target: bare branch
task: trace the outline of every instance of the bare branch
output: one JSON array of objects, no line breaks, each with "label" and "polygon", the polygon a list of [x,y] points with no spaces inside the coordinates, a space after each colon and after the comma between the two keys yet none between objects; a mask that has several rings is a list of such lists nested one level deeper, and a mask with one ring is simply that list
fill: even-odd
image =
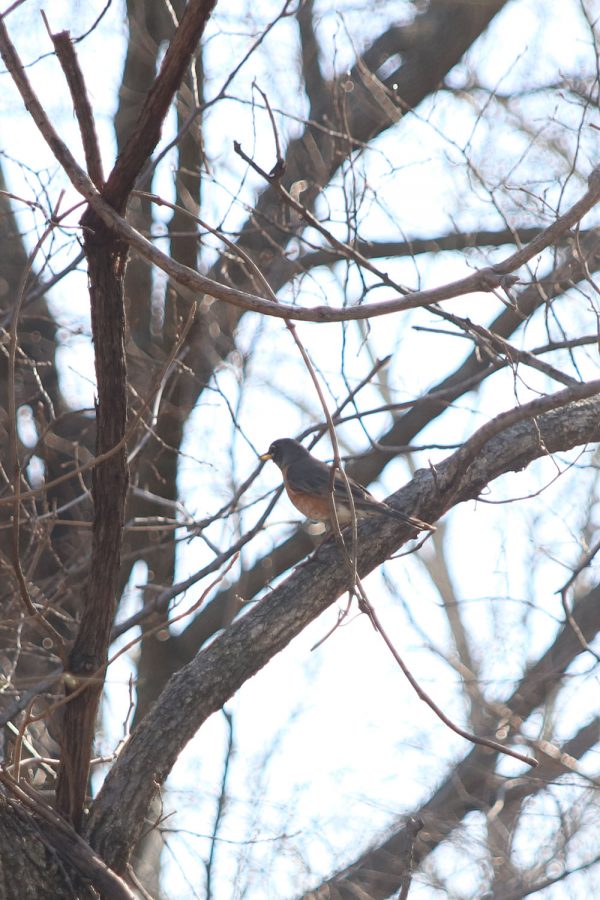
[{"label": "bare branch", "polygon": [[[106,780],[92,811],[89,829],[91,843],[116,871],[122,871],[141,829],[145,813],[158,784],[163,783],[182,748],[211,713],[220,708],[229,697],[347,588],[348,572],[336,545],[325,545],[257,605],[175,675],[129,741]],[[397,506],[418,509],[419,514],[433,522],[453,504],[478,495],[485,484],[502,473],[521,467],[542,455],[600,438],[600,400],[584,400],[539,417],[536,422],[520,422],[492,439],[460,479],[452,479],[452,489],[440,495],[435,481],[444,482],[445,471],[454,469],[453,456],[437,467],[436,472],[419,471],[412,483],[397,494]],[[367,523],[359,529],[358,570],[361,577],[388,558],[408,538],[408,529],[398,522],[382,523]]]},{"label": "bare branch", "polygon": [[[426,306],[477,291],[491,291],[506,284],[505,278],[553,243],[557,241],[600,200],[600,167],[590,175],[588,190],[565,214],[561,216],[528,245],[492,267],[485,269],[445,286],[413,293],[405,297],[337,310],[327,307],[316,307],[309,310],[272,302],[261,297],[220,284],[171,259],[156,248],[125,221],[98,193],[89,179],[77,164],[67,147],[58,137],[30,86],[4,25],[0,19],[0,53],[38,127],[76,188],[86,197],[95,213],[115,234],[168,274],[181,285],[248,310],[285,319],[318,322],[335,322],[363,319]],[[110,195],[108,181],[104,196]]]},{"label": "bare branch", "polygon": [[79,124],[89,176],[98,190],[102,190],[104,183],[104,179],[100,152],[92,108],[89,99],[85,83],[70,36],[70,32],[65,31],[54,35],[49,32],[68,84],[76,116]]},{"label": "bare branch", "polygon": [[191,0],[186,5],[178,26],[165,54],[159,74],[147,95],[137,123],[107,180],[103,194],[109,204],[120,211],[124,209],[135,180],[153,151],[160,138],[162,124],[215,4],[216,0]]}]

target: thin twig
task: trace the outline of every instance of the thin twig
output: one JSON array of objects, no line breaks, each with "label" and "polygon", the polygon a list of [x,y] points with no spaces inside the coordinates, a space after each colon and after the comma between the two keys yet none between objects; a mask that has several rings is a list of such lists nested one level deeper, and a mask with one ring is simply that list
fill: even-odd
[{"label": "thin twig", "polygon": [[72,701],[82,693],[92,684],[102,682],[107,668],[120,657],[127,653],[142,641],[182,620],[196,612],[204,602],[211,591],[224,579],[239,557],[237,553],[228,563],[219,576],[210,583],[194,604],[183,612],[165,622],[162,618],[159,623],[124,645],[100,666],[91,675],[78,677],[70,673],[63,673],[64,682],[69,688],[69,693],[49,706],[42,714],[30,717],[29,724],[44,720],[51,713]]},{"label": "thin twig", "polygon": [[[134,433],[145,413],[151,408],[156,392],[160,390],[161,386],[178,354],[192,325],[198,305],[194,303],[189,311],[187,319],[179,336],[155,381],[155,387],[151,389],[147,397],[142,403],[139,410],[132,417],[131,423],[125,434],[115,445],[105,452],[96,455],[86,463],[65,474],[47,482],[40,488],[27,491],[20,494],[21,501],[46,494],[49,490],[75,477],[80,477],[101,463],[109,459],[121,450],[128,442]],[[0,499],[0,507],[14,505],[15,501],[14,497]]]},{"label": "thin twig", "polygon": [[218,801],[210,842],[210,849],[208,859],[205,864],[206,874],[206,900],[212,900],[213,895],[212,882],[218,835],[220,827],[227,803],[227,786],[234,746],[233,715],[223,708],[222,712],[226,722],[228,736]]},{"label": "thin twig", "polygon": [[[477,291],[491,291],[503,285],[506,277],[560,238],[600,200],[600,166],[593,170],[588,179],[588,190],[565,214],[559,217],[527,245],[493,266],[441,287],[412,293],[398,298],[337,309],[325,306],[308,309],[282,304],[221,284],[174,260],[159,250],[126,222],[100,194],[55,130],[31,86],[4,24],[0,18],[0,54],[38,128],[74,186],[88,201],[96,214],[110,229],[145,258],[154,263],[180,284],[243,309],[285,319],[318,322],[348,321],[373,317],[425,306]],[[114,191],[118,192],[127,176],[123,170],[130,167],[123,162],[118,184],[113,182]]]},{"label": "thin twig", "polygon": [[600,662],[600,655],[590,646],[578,624],[574,618],[568,603],[568,593],[569,589],[583,569],[590,565],[597,554],[600,550],[600,539],[595,544],[584,556],[567,581],[560,590],[555,592],[560,594],[562,604],[566,619],[575,634],[583,649],[591,654],[596,660]]},{"label": "thin twig", "polygon": [[21,492],[21,482],[22,474],[19,456],[19,444],[17,424],[16,393],[16,358],[18,342],[18,331],[19,319],[27,282],[32,269],[34,260],[46,239],[56,226],[56,217],[65,192],[61,190],[58,200],[48,223],[29,255],[22,274],[16,300],[13,307],[9,336],[8,380],[8,398],[10,430],[11,434],[10,448],[13,478],[11,504],[13,508],[11,544],[12,548],[12,562],[19,589],[20,599],[32,622],[41,628],[57,646],[59,655],[64,659],[65,645],[61,635],[33,605],[21,564],[20,553],[20,522],[21,504],[24,496]]},{"label": "thin twig", "polygon": [[362,588],[361,593],[361,601],[365,611],[382,638],[407,679],[421,700],[426,703],[444,724],[457,734],[472,743],[488,747],[497,752],[510,756],[523,762],[532,767],[537,767],[538,761],[530,756],[511,749],[496,741],[475,735],[455,724],[440,708],[418,683],[396,649],[383,627],[373,607]]}]

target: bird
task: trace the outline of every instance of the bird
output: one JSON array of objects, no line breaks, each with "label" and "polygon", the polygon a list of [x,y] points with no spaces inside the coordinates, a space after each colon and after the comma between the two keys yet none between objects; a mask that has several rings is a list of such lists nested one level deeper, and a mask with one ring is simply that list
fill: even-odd
[{"label": "bird", "polygon": [[348,477],[348,484],[352,497],[351,505],[345,479],[337,468],[332,478],[332,467],[318,459],[296,440],[284,438],[272,442],[267,452],[258,457],[263,461],[272,460],[281,470],[286,491],[291,502],[305,517],[330,524],[332,516],[330,499],[333,486],[338,524],[342,526],[352,523],[352,505],[357,520],[377,516],[384,516],[402,521],[418,530],[435,531],[433,526],[417,518],[405,514],[386,503],[377,500],[364,486]]}]

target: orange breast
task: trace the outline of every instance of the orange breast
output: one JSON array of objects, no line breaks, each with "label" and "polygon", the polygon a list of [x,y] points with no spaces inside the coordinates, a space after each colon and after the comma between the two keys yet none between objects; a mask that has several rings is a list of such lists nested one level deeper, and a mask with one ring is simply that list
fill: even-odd
[{"label": "orange breast", "polygon": [[[289,498],[296,508],[308,518],[317,521],[327,522],[331,520],[330,497],[315,497],[301,492],[293,491],[286,482],[286,488]],[[339,525],[344,526],[348,524],[352,521],[352,516],[350,508],[347,503],[341,503],[338,499],[336,505],[336,509]],[[359,520],[369,513],[366,510],[355,509],[356,518]]]},{"label": "orange breast", "polygon": [[308,518],[318,521],[327,521],[330,519],[329,498],[313,497],[304,493],[293,491],[286,483],[286,489],[290,500],[299,511]]}]

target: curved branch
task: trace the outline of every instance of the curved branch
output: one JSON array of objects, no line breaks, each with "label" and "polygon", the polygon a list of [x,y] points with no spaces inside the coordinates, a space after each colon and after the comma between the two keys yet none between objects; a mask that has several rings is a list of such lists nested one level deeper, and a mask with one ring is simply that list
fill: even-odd
[{"label": "curved branch", "polygon": [[[362,484],[370,484],[378,477],[390,460],[399,452],[398,447],[408,446],[420,432],[469,390],[476,389],[483,379],[497,370],[476,348],[454,372],[434,386],[405,413],[396,417],[390,429],[380,437],[373,449],[348,466],[348,473]],[[227,626],[240,606],[240,596],[249,601],[271,580],[297,564],[315,546],[304,530],[299,528],[296,532],[255,563],[243,575],[241,582],[229,586],[219,593],[179,636],[171,638],[173,670],[190,660],[201,646],[219,629]],[[517,308],[507,308],[491,323],[488,330],[495,336],[507,337],[526,321],[541,304],[552,299],[585,276],[583,263],[570,252],[566,259],[549,274],[544,295],[532,284],[517,296]],[[600,234],[592,231],[581,244],[583,255],[588,259],[590,267],[597,267],[600,254]]]},{"label": "curved branch", "polygon": [[[323,306],[307,309],[275,303],[262,297],[221,284],[173,260],[156,248],[124,220],[96,189],[91,180],[78,165],[70,151],[59,137],[33,91],[2,20],[0,20],[0,53],[25,103],[41,133],[75,187],[88,201],[93,211],[113,233],[172,277],[178,284],[246,310],[289,320],[316,322],[336,322],[363,319],[426,306],[476,291],[489,291],[505,285],[504,279],[550,245],[555,243],[600,200],[600,165],[590,174],[588,190],[573,206],[527,245],[496,265],[439,288],[416,292],[400,298],[338,309]],[[109,187],[115,183],[111,172],[104,195],[113,197]]]},{"label": "curved branch", "polygon": [[[156,704],[133,733],[106,780],[94,804],[89,824],[90,843],[117,872],[122,871],[142,828],[145,814],[157,787],[164,782],[182,749],[210,714],[220,708],[245,681],[250,678],[347,589],[348,574],[337,545],[325,544],[272,592],[172,677]],[[420,470],[410,484],[394,495],[398,507],[413,511],[433,522],[455,504],[478,495],[487,483],[507,471],[520,470],[533,460],[556,451],[564,451],[582,443],[600,440],[600,398],[594,397],[517,424],[490,439],[471,466],[454,477],[442,493],[437,486],[453,466],[455,454],[439,465],[435,472]],[[385,561],[409,538],[409,531],[400,523],[368,522],[359,529],[358,571],[361,577]]]},{"label": "curved branch", "polygon": [[34,94],[19,63],[17,64],[10,51],[15,51],[0,20],[0,52],[39,128],[76,188],[85,196],[94,212],[113,233],[172,277],[178,284],[243,309],[288,320],[297,320],[321,323],[364,319],[426,306],[476,291],[490,291],[505,285],[508,276],[550,245],[555,243],[600,200],[600,165],[590,174],[588,190],[573,206],[527,245],[492,267],[484,269],[441,287],[415,292],[399,298],[337,309],[321,305],[310,309],[276,303],[259,296],[221,284],[172,259],[163,253],[125,221],[102,197],[57,135]]}]

